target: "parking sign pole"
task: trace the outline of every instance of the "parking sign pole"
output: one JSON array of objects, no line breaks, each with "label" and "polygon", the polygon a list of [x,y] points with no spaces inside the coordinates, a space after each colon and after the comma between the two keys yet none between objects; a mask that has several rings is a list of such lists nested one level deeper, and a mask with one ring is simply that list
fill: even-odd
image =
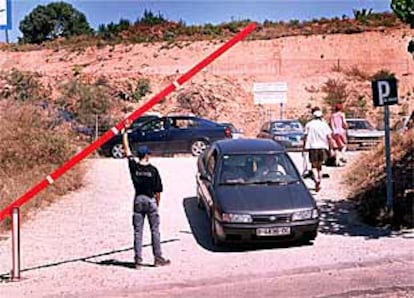
[{"label": "parking sign pole", "polygon": [[385,135],[385,143],[386,165],[386,182],[387,192],[386,190],[387,198],[387,208],[390,215],[391,217],[393,214],[393,187],[392,176],[391,151],[390,138],[389,115],[389,106],[385,104],[384,109],[384,113]]}]

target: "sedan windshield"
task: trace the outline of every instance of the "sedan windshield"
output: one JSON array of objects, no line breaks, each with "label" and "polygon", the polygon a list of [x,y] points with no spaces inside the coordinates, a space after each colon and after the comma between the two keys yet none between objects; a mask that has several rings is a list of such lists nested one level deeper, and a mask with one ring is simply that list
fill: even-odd
[{"label": "sedan windshield", "polygon": [[367,121],[363,120],[357,121],[353,121],[351,120],[346,122],[348,122],[349,129],[356,129],[354,130],[363,129],[372,130],[376,129]]},{"label": "sedan windshield", "polygon": [[297,173],[291,161],[285,153],[279,153],[275,154],[246,154],[224,155],[222,161],[220,180],[220,184],[273,184],[271,183],[279,184],[295,182],[299,180]]}]

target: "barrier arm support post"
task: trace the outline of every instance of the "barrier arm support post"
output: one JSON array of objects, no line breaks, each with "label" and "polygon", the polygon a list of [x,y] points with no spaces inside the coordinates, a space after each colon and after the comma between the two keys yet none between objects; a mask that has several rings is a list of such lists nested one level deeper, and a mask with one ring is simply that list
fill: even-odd
[{"label": "barrier arm support post", "polygon": [[12,264],[11,277],[11,281],[19,281],[20,279],[20,244],[20,210],[17,206],[12,209]]}]

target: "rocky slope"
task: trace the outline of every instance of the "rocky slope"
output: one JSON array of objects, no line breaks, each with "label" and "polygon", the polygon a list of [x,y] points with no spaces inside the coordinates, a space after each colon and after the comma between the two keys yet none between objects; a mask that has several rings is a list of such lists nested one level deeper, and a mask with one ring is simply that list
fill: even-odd
[{"label": "rocky slope", "polygon": [[[288,83],[288,99],[286,111],[288,117],[299,117],[307,113],[307,107],[314,105],[322,105],[324,94],[321,87],[329,79],[335,79],[345,83],[353,105],[361,96],[367,101],[368,116],[375,121],[380,113],[373,110],[370,97],[370,82],[361,78],[361,74],[372,74],[381,69],[386,69],[395,73],[399,80],[400,105],[392,108],[392,113],[396,115],[414,107],[414,60],[406,52],[407,43],[414,30],[406,29],[385,29],[379,31],[349,34],[318,35],[285,37],[271,40],[257,40],[241,42],[195,77],[190,83],[152,109],[161,113],[178,112],[192,112],[217,120],[225,120],[233,122],[251,135],[255,135],[260,124],[266,117],[279,115],[278,107],[266,107],[261,109],[253,103],[252,87],[254,82],[265,82],[282,81]],[[111,84],[115,96],[129,84],[145,77],[150,80],[152,95],[160,90],[169,82],[183,73],[219,46],[223,41],[208,41],[186,42],[182,41],[171,44],[159,43],[107,46],[103,48],[92,47],[81,50],[40,50],[24,52],[0,52],[0,69],[6,71],[16,68],[40,73],[44,83],[53,89],[52,97],[59,98],[59,85],[76,75],[86,82],[93,82],[103,77]],[[182,97],[193,100],[191,104],[183,104]],[[114,108],[113,113],[119,115],[119,109]],[[265,114],[263,110],[272,110]],[[130,105],[137,107],[140,103]]]}]

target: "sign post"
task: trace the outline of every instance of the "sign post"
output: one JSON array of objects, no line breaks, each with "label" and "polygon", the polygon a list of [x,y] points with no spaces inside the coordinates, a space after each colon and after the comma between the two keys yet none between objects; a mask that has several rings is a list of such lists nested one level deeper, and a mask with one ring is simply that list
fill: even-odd
[{"label": "sign post", "polygon": [[280,105],[280,119],[283,120],[284,111],[283,110],[283,102],[281,102]]},{"label": "sign post", "polygon": [[387,209],[391,218],[393,215],[393,185],[392,174],[391,153],[390,136],[389,113],[389,105],[398,104],[397,83],[396,79],[381,79],[372,82],[373,98],[375,108],[379,106],[384,106],[384,115],[385,137],[385,144],[386,166],[386,181]]}]

